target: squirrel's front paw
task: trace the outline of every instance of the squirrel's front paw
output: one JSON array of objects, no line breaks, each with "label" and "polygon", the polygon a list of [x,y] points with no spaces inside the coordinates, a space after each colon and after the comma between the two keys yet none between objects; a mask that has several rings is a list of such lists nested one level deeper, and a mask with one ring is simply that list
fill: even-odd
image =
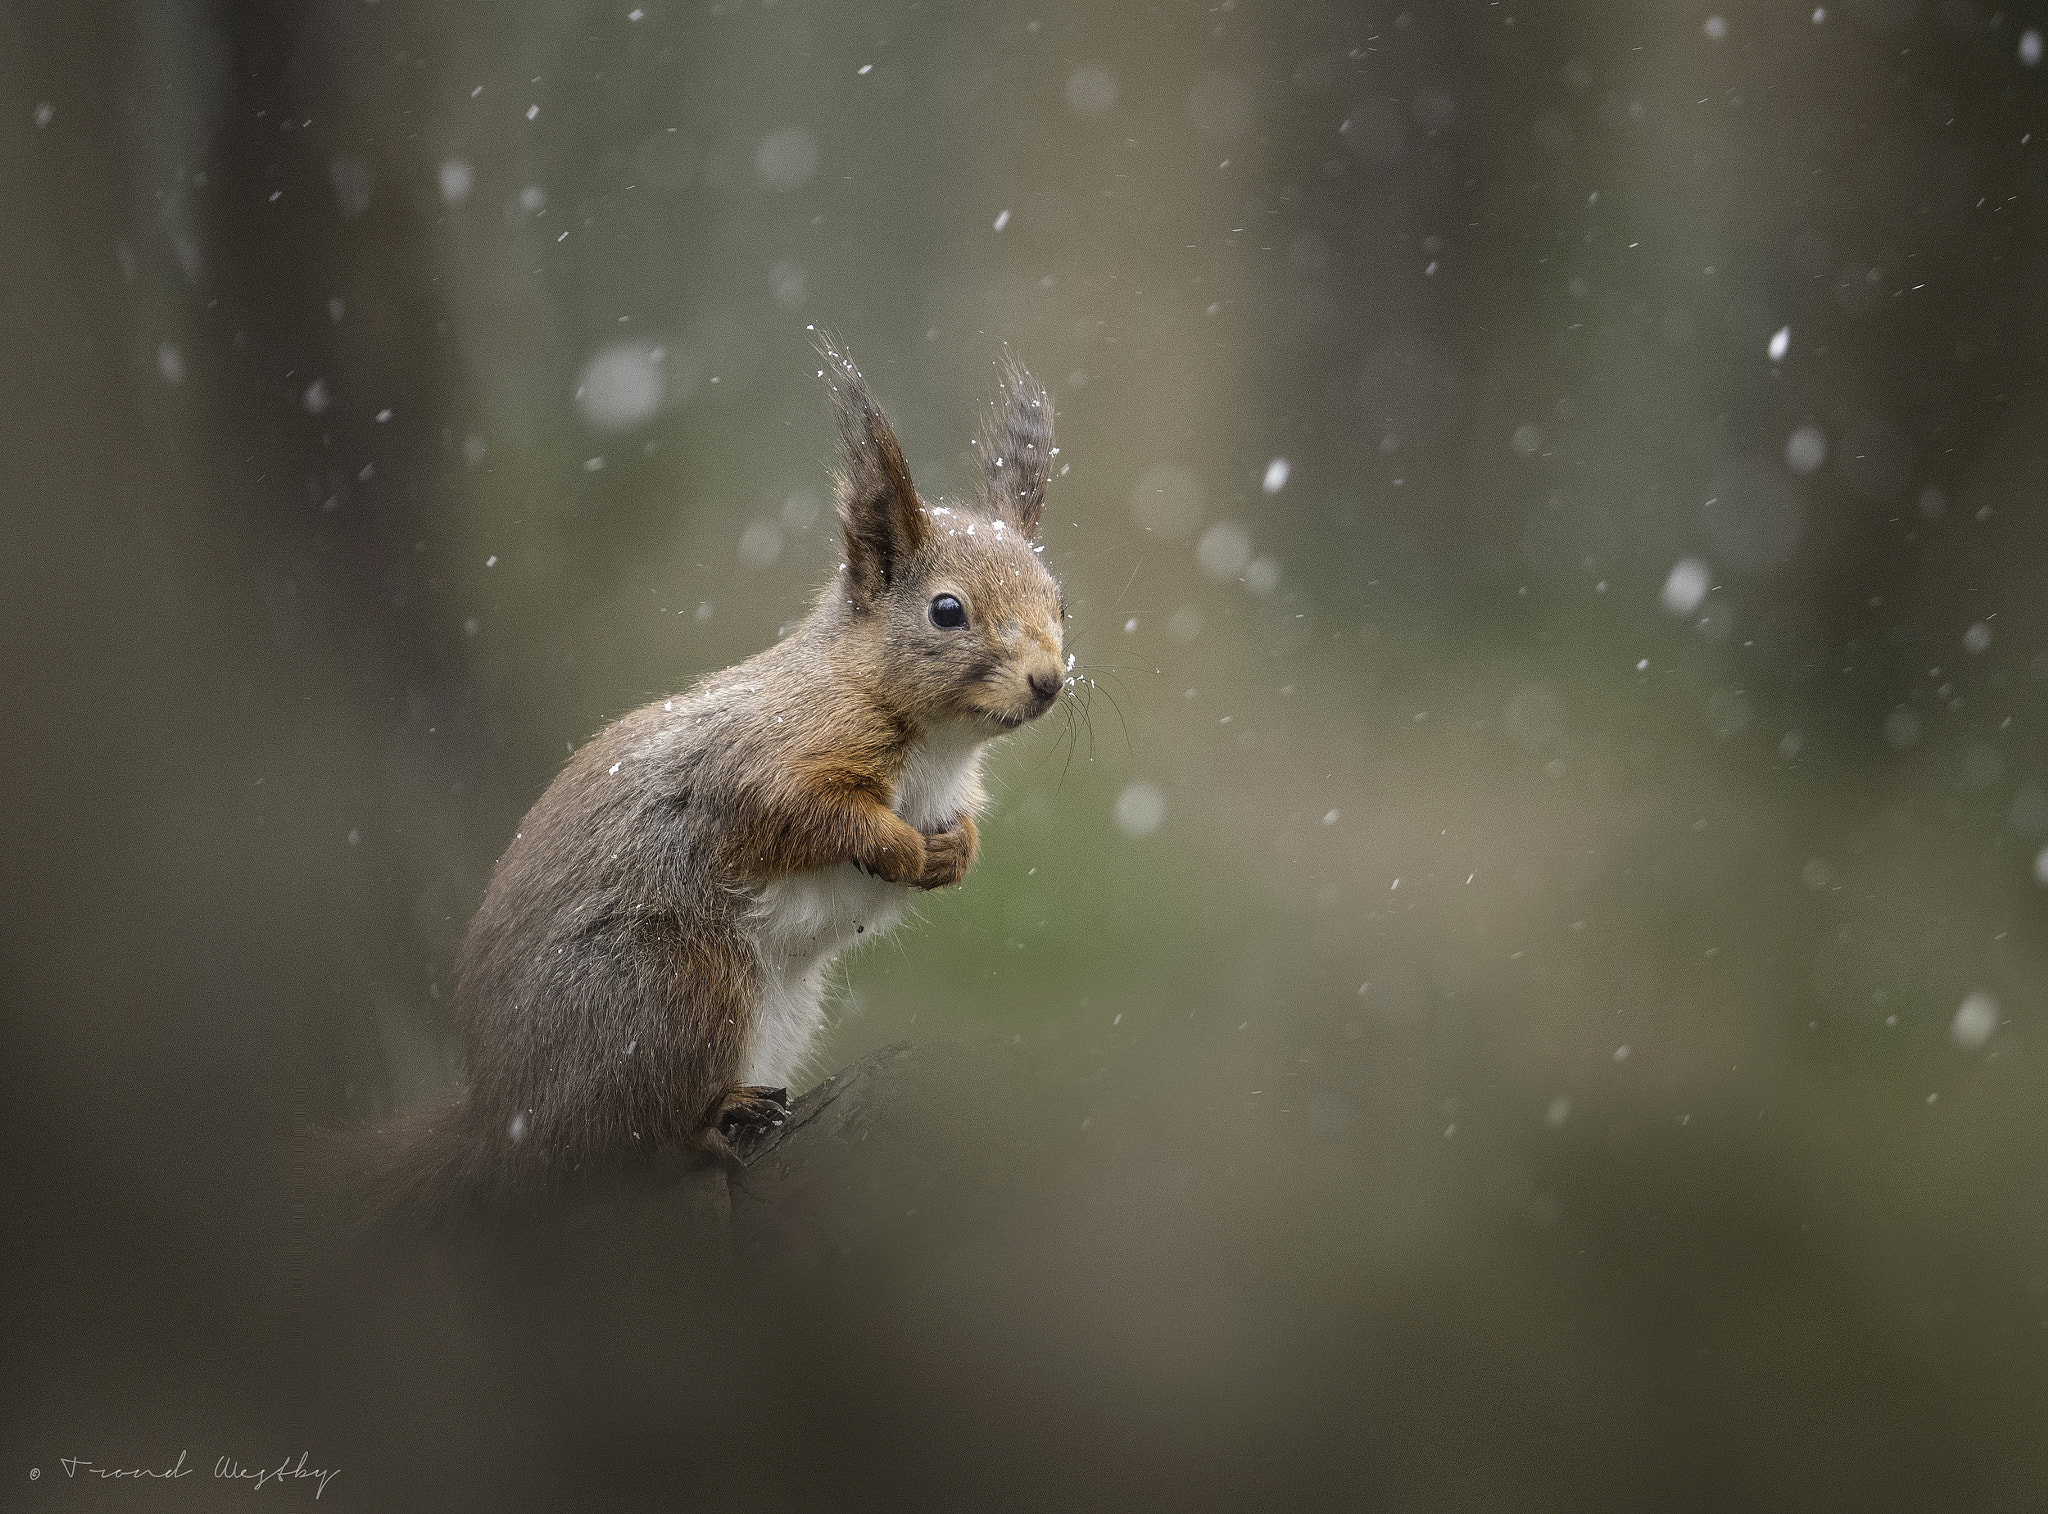
[{"label": "squirrel's front paw", "polygon": [[956,885],[963,881],[978,856],[978,831],[972,819],[962,816],[947,830],[925,836],[925,868],[916,886],[928,890]]}]

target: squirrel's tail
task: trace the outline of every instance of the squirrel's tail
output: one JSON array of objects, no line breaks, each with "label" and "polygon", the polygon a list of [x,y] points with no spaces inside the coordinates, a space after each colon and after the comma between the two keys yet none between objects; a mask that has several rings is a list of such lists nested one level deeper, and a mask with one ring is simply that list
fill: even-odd
[{"label": "squirrel's tail", "polygon": [[473,1209],[503,1183],[506,1175],[494,1171],[494,1147],[476,1127],[460,1092],[373,1124],[339,1129],[307,1128],[298,1133],[294,1162],[302,1192],[322,1213],[350,1228],[432,1225]]}]

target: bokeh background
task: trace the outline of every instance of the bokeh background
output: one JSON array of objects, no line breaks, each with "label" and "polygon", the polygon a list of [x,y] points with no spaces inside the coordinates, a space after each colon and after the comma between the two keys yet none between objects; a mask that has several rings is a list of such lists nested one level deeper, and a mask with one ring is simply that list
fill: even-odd
[{"label": "bokeh background", "polygon": [[[322,1502],[383,1507],[769,1500],[814,1506],[2039,1509],[2048,1492],[2048,1083],[2040,1053],[2048,897],[2048,204],[2042,13],[1963,0],[1751,4],[542,2],[139,4],[0,7],[5,482],[0,497],[0,724],[8,1353],[0,1472],[11,1506],[210,1507],[214,1455],[341,1465]],[[497,852],[568,751],[611,717],[768,645],[835,563],[813,324],[839,334],[869,373],[928,495],[971,484],[968,439],[1005,343],[1052,388],[1063,455],[1044,534],[1073,612],[1076,697],[1000,750],[977,874],[850,966],[820,1075],[890,1041],[1004,1048],[926,1113],[941,1220],[872,1212],[821,1273],[769,1284],[665,1265],[661,1239],[607,1244],[608,1272],[503,1275],[488,1248],[421,1287],[307,1255],[285,1154],[294,1127],[375,1117],[448,1085],[461,1061],[447,1016],[454,950]],[[85,1484],[56,1459],[163,1466],[188,1446],[202,1474],[181,1484]]]}]

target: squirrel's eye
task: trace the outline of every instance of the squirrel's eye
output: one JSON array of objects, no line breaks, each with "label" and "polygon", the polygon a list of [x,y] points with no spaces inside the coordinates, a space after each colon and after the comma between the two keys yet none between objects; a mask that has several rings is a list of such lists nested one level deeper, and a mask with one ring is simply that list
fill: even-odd
[{"label": "squirrel's eye", "polygon": [[960,628],[966,624],[966,613],[963,605],[955,596],[943,594],[933,598],[929,613],[934,626],[944,629]]}]

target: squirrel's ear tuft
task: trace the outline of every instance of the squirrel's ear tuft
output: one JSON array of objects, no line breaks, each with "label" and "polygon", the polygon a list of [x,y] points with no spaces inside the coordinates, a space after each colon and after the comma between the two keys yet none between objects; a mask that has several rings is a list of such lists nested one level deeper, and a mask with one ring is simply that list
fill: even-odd
[{"label": "squirrel's ear tuft", "polygon": [[981,441],[985,470],[985,488],[988,506],[1021,529],[1027,537],[1036,535],[1054,457],[1052,399],[1014,356],[1005,351],[1000,367],[1001,393],[986,420]]},{"label": "squirrel's ear tuft", "polygon": [[909,559],[929,538],[929,526],[895,435],[854,364],[831,338],[821,333],[815,342],[833,390],[840,451],[834,491],[856,603],[871,604],[901,576]]}]

